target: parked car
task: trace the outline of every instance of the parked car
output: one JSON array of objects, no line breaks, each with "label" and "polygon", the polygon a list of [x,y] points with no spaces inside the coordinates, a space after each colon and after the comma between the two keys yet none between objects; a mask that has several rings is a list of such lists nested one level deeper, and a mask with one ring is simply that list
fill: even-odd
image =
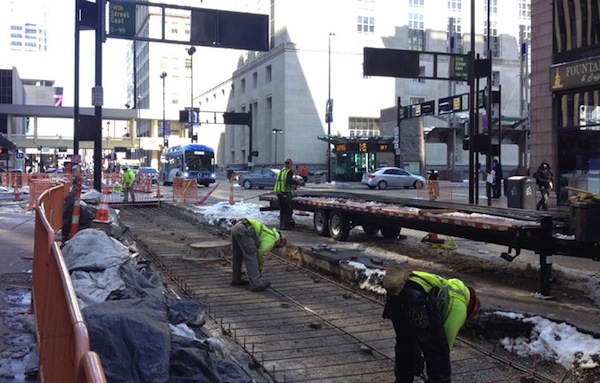
[{"label": "parked car", "polygon": [[151,175],[152,184],[156,184],[158,181],[158,172],[155,168],[149,167],[140,167],[137,171],[138,174]]},{"label": "parked car", "polygon": [[361,183],[366,185],[371,189],[379,188],[380,189],[385,189],[389,187],[401,187],[405,188],[414,187],[416,190],[421,188],[426,184],[426,179],[421,176],[413,174],[403,169],[395,167],[381,167],[368,172],[364,173],[362,177]]},{"label": "parked car", "polygon": [[273,188],[275,184],[280,169],[262,168],[257,168],[259,169],[254,169],[240,175],[238,179],[238,184],[242,186],[246,189],[251,189],[254,187],[261,189],[265,188]]},{"label": "parked car", "polygon": [[[280,169],[264,168],[257,168],[241,174],[238,179],[238,184],[242,186],[246,189],[251,189],[255,187],[260,189],[269,188],[274,188]],[[302,181],[302,177],[298,175],[293,175],[296,180]]]}]

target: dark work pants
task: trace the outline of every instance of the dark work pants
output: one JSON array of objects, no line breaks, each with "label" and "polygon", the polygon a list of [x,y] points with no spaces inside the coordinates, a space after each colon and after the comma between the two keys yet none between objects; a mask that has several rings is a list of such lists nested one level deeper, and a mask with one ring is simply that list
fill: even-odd
[{"label": "dark work pants", "polygon": [[280,229],[284,230],[287,229],[292,229],[293,223],[293,210],[291,206],[292,193],[277,193],[280,212]]},{"label": "dark work pants", "polygon": [[232,261],[232,282],[240,282],[242,279],[242,263],[245,263],[247,275],[250,282],[250,287],[258,287],[262,285],[261,274],[258,263],[258,252],[256,242],[254,238],[254,229],[248,227],[241,222],[237,222],[232,228],[231,232],[232,238],[232,248],[233,252]]},{"label": "dark work pants", "polygon": [[422,370],[422,359],[424,357],[429,383],[451,383],[450,351],[443,326],[442,318],[435,308],[427,304],[427,296],[423,289],[413,282],[409,282],[398,296],[388,297],[387,308],[388,317],[392,320],[396,334],[395,356],[396,360],[396,383],[412,383],[415,376],[420,374]]},{"label": "dark work pants", "polygon": [[550,190],[546,187],[540,187],[541,197],[541,198],[537,205],[537,210],[540,210],[540,208],[545,211],[549,210],[548,209],[549,191]]}]

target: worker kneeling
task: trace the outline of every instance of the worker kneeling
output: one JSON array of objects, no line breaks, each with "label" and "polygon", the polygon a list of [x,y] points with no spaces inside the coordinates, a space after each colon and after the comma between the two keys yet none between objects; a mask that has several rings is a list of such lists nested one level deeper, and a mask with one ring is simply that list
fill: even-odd
[{"label": "worker kneeling", "polygon": [[[249,218],[243,218],[236,223],[232,228],[231,233],[233,253],[232,272],[233,275],[231,284],[234,286],[243,285],[250,285],[250,291],[263,291],[270,287],[270,282],[262,280],[262,269],[270,251],[275,247],[282,247],[286,245],[287,241],[286,237],[274,228],[269,228],[260,222]],[[242,262],[245,263],[248,280],[242,278]]]},{"label": "worker kneeling", "polygon": [[475,291],[457,279],[447,279],[431,273],[407,270],[391,264],[387,269],[383,284],[388,296],[382,317],[392,320],[396,335],[395,355],[396,361],[395,369],[396,383],[412,383],[415,376],[422,375],[425,364],[427,368],[427,383],[451,383],[450,353],[459,330],[466,320],[478,312],[480,304]]}]

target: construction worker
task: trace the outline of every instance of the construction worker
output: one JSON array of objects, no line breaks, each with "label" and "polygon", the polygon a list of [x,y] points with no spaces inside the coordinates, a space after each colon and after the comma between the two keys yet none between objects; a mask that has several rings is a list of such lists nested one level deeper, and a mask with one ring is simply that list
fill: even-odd
[{"label": "construction worker", "polygon": [[124,190],[123,189],[124,195],[124,202],[127,204],[129,195],[131,194],[131,199],[135,204],[135,196],[133,191],[133,187],[135,180],[135,176],[133,172],[129,166],[126,166],[122,177],[122,182]]},{"label": "construction worker", "polygon": [[475,290],[457,279],[447,279],[435,274],[419,271],[409,271],[397,266],[389,266],[384,277],[384,286],[387,291],[387,300],[382,317],[391,319],[396,333],[396,343],[395,350],[396,364],[395,369],[396,383],[412,383],[415,376],[421,376],[426,364],[428,383],[451,383],[450,352],[458,332],[466,320],[478,312],[480,303]]},{"label": "construction worker", "polygon": [[277,194],[280,212],[280,230],[292,230],[295,224],[292,216],[293,214],[293,210],[291,204],[293,185],[302,186],[302,182],[294,179],[293,174],[293,161],[289,158],[285,160],[285,166],[278,174],[274,188],[275,193]]},{"label": "construction worker", "polygon": [[[271,284],[267,281],[262,281],[262,271],[266,260],[270,251],[275,247],[281,248],[287,244],[287,239],[274,228],[269,228],[260,222],[249,218],[243,218],[235,223],[231,231],[233,253],[232,270],[232,280],[231,284],[234,286],[245,285],[250,285],[250,290],[255,292],[266,290]],[[242,262],[245,263],[248,280],[242,278]]]}]

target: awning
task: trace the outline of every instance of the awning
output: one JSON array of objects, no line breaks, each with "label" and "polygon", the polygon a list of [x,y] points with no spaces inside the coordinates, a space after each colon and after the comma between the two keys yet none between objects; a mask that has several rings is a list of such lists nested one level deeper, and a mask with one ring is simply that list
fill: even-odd
[{"label": "awning", "polygon": [[10,150],[14,150],[16,147],[15,143],[14,143],[8,139],[2,134],[0,132],[0,147]]}]

